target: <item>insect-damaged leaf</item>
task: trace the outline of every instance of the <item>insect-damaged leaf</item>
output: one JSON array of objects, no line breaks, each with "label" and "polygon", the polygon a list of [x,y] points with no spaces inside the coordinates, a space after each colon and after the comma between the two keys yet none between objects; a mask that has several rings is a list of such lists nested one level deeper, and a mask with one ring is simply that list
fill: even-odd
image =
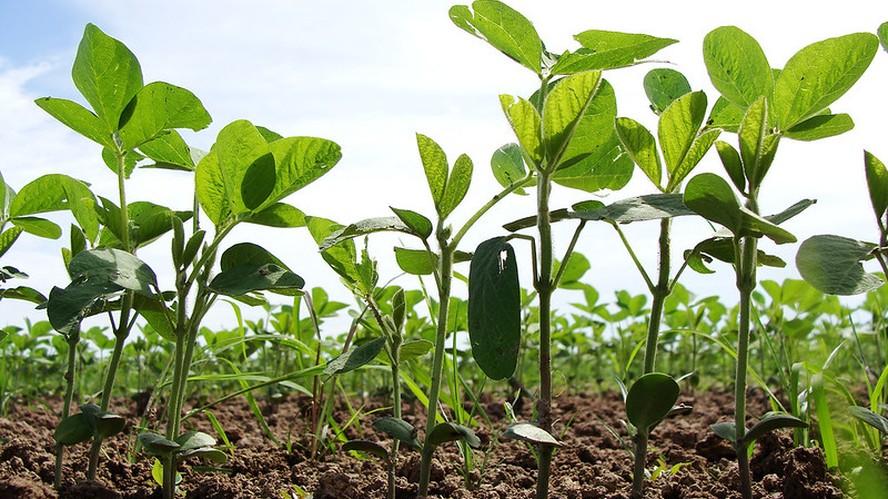
[{"label": "insect-damaged leaf", "polygon": [[884,283],[880,278],[865,271],[861,262],[870,258],[876,245],[836,235],[817,235],[803,241],[796,256],[796,264],[803,278],[815,287],[825,293],[840,295],[855,295],[877,288]]},{"label": "insect-damaged leaf", "polygon": [[671,377],[665,374],[656,372],[646,374],[639,378],[629,389],[626,399],[626,410],[629,421],[642,433],[647,433],[668,414],[675,404],[679,396],[680,388],[677,382]]},{"label": "insect-damaged leaf", "polygon": [[520,342],[520,290],[517,264],[513,248],[503,236],[482,242],[475,251],[470,264],[468,317],[470,342],[474,359],[485,374],[493,379],[505,379],[513,374],[517,365]]},{"label": "insect-damaged leaf", "polygon": [[381,352],[385,344],[385,337],[380,337],[352,347],[347,351],[329,362],[323,372],[328,376],[343,374],[352,371],[369,363]]},{"label": "insect-damaged leaf", "polygon": [[548,432],[530,423],[517,423],[510,426],[503,435],[503,438],[523,441],[535,444],[554,446],[561,446],[562,444]]},{"label": "insect-damaged leaf", "polygon": [[467,32],[485,41],[514,60],[535,72],[540,73],[543,48],[542,43],[532,23],[520,13],[501,2],[494,0],[478,0],[472,3],[471,9],[465,5],[454,5],[449,12],[449,17],[455,25]]},{"label": "insect-damaged leaf", "polygon": [[[524,178],[527,172],[520,146],[514,143],[510,143],[502,146],[493,153],[490,163],[493,175],[502,187],[508,187]],[[519,195],[527,195],[523,188],[518,188],[514,192]]]}]

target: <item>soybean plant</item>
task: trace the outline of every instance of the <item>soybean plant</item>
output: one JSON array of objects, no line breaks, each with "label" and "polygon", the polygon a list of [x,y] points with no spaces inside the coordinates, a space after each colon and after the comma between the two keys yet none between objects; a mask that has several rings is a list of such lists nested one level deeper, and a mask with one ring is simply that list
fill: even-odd
[{"label": "soybean plant", "polygon": [[734,443],[739,464],[740,492],[745,499],[753,497],[748,455],[757,437],[778,428],[803,426],[803,422],[787,414],[769,413],[750,429],[746,429],[746,388],[752,293],[756,286],[756,267],[761,264],[783,266],[782,260],[758,250],[758,239],[765,237],[779,244],[796,242],[796,238],[779,225],[806,208],[812,201],[803,201],[776,215],[763,218],[759,213],[759,197],[762,183],[772,164],[781,138],[810,141],[841,134],[853,128],[853,121],[848,114],[833,114],[828,107],[851,88],[868,67],[878,48],[878,39],[870,33],[857,33],[824,40],[805,47],[790,58],[781,70],[773,69],[756,40],[738,28],[727,26],[714,29],[704,38],[703,55],[712,82],[721,95],[710,118],[712,125],[738,133],[739,151],[723,141],[716,144],[721,161],[731,181],[742,196],[742,202],[727,182],[717,175],[706,173],[695,176],[689,181],[684,194],[686,207],[727,229],[697,245],[690,255],[689,265],[708,273],[704,262],[716,259],[733,264],[740,298],[735,386],[735,422],[714,424],[713,431]]},{"label": "soybean plant", "polygon": [[[522,172],[516,175],[514,169],[502,175],[498,171],[498,164],[493,162],[494,175],[504,188],[478,209],[455,233],[447,223],[447,218],[461,203],[470,186],[474,165],[467,155],[460,155],[450,168],[444,150],[426,135],[417,134],[417,145],[437,215],[437,222],[433,225],[430,219],[415,211],[393,208],[394,217],[368,219],[342,228],[331,234],[322,245],[326,258],[332,258],[329,252],[345,241],[362,235],[383,231],[395,231],[414,236],[422,245],[421,249],[396,248],[395,253],[401,267],[412,274],[433,275],[437,292],[437,319],[431,378],[432,383],[428,395],[426,432],[422,452],[419,488],[420,497],[427,497],[433,453],[436,447],[447,441],[460,440],[473,447],[479,444],[478,439],[470,429],[458,424],[443,421],[437,412],[442,381],[446,336],[450,332],[449,313],[454,263],[468,260],[470,255],[457,249],[464,236],[478,220],[506,196],[530,184],[530,176]],[[433,250],[429,241],[433,235],[437,243],[437,251]],[[506,265],[515,265],[513,259]],[[509,375],[515,369],[513,363]]]},{"label": "soybean plant", "polygon": [[[470,6],[458,5],[450,8],[450,18],[458,27],[483,40],[532,72],[539,79],[539,89],[528,99],[506,95],[499,97],[502,108],[518,139],[520,154],[515,154],[515,169],[528,167],[529,174],[536,180],[537,213],[535,223],[538,235],[539,259],[534,254],[534,285],[539,303],[540,350],[539,354],[540,392],[536,409],[538,429],[549,435],[538,442],[539,450],[536,497],[547,498],[553,447],[551,441],[552,417],[551,341],[552,297],[566,266],[555,267],[550,198],[553,183],[589,192],[622,188],[632,175],[633,163],[622,151],[613,126],[616,115],[616,101],[613,89],[602,77],[602,70],[630,66],[677,41],[645,35],[589,30],[574,36],[583,47],[561,53],[550,52],[542,42],[532,23],[520,13],[495,0],[478,0]],[[478,299],[478,313],[484,307],[492,317],[470,326],[473,354],[488,376],[498,378],[516,363],[520,332],[516,321],[497,325],[493,314],[515,317],[518,301],[492,298],[500,286],[497,276],[509,269],[511,247],[504,237],[483,242],[475,256],[495,261],[496,255],[506,254],[505,265],[481,265],[476,283],[470,285]],[[562,261],[568,261],[585,222],[581,221]],[[485,358],[492,359],[497,352],[495,368]]]},{"label": "soybean plant", "polygon": [[[157,307],[159,292],[152,271],[134,256],[136,250],[169,230],[173,211],[150,202],[127,203],[125,184],[137,163],[146,158],[165,163],[167,157],[187,149],[175,128],[202,129],[209,125],[211,118],[198,99],[189,91],[161,81],[144,85],[139,61],[124,44],[89,23],[85,29],[72,69],[73,82],[92,110],[70,100],[47,97],[37,99],[36,104],[71,129],[102,146],[102,160],[117,177],[118,204],[102,197],[96,208],[102,228],[87,233],[89,245],[99,249],[82,251],[66,262],[73,282],[64,289],[55,288],[50,295],[47,307],[50,320],[58,331],[68,331],[87,316],[108,312],[114,333],[115,345],[105,378],[98,414],[106,417],[124,344],[142,308]],[[87,479],[95,479],[101,444],[105,433],[96,429],[90,454]],[[119,312],[116,321],[111,313],[115,310]],[[109,299],[118,297],[118,301],[109,304]]]}]

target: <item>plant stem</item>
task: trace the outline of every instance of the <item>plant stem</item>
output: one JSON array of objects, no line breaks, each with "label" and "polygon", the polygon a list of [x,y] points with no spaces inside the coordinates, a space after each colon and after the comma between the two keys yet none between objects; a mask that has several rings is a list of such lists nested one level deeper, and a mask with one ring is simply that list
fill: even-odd
[{"label": "plant stem", "polygon": [[[399,366],[399,350],[400,346],[396,345],[392,350],[392,364],[391,368],[392,378],[392,387],[393,407],[392,411],[393,417],[399,419],[402,417],[401,404],[401,396]],[[392,445],[392,449],[390,453],[388,493],[389,499],[395,499],[397,490],[395,480],[398,453],[399,451],[399,441],[395,440]]]},{"label": "plant stem", "polygon": [[[540,321],[539,326],[540,336],[539,355],[540,397],[537,403],[538,426],[547,432],[551,432],[552,425],[551,416],[552,390],[551,365],[551,300],[553,289],[552,273],[553,263],[553,247],[549,206],[549,196],[551,188],[550,173],[541,172],[538,179],[537,190],[537,225],[540,242],[540,256],[539,279],[536,286],[538,292]],[[536,495],[537,499],[547,499],[548,489],[553,447],[540,444]]]},{"label": "plant stem", "polygon": [[425,443],[423,447],[420,471],[419,491],[418,498],[424,498],[428,496],[428,489],[431,471],[431,463],[434,447],[430,441],[431,432],[437,422],[437,409],[443,372],[443,365],[446,336],[448,332],[448,317],[449,301],[451,290],[453,249],[446,241],[439,226],[438,235],[441,252],[438,271],[440,278],[438,294],[439,302],[436,337],[432,371],[432,385],[429,393],[427,415]]},{"label": "plant stem", "polygon": [[[750,328],[751,294],[754,289],[756,280],[756,256],[757,246],[755,238],[746,236],[740,242],[740,248],[741,252],[737,269],[737,286],[740,293],[738,336],[737,363],[735,381],[735,411],[736,447],[740,476],[741,494],[744,499],[752,499],[752,492],[749,459],[746,445],[738,442],[743,442],[746,432],[745,420],[746,408],[746,384]],[[757,213],[755,198],[751,197],[747,204],[750,209]]]},{"label": "plant stem", "polygon": [[[75,382],[77,355],[76,349],[79,342],[79,328],[76,327],[69,333],[68,342],[67,370],[65,376],[66,388],[62,412],[60,420],[68,417],[73,398]],[[58,443],[56,451],[54,486],[57,490],[61,485],[62,477],[62,468],[64,457],[64,446]]]},{"label": "plant stem", "polygon": [[644,483],[646,464],[646,455],[648,438],[647,434],[639,430],[636,440],[635,460],[634,464],[632,490],[631,497],[634,499],[639,499],[643,498]]}]

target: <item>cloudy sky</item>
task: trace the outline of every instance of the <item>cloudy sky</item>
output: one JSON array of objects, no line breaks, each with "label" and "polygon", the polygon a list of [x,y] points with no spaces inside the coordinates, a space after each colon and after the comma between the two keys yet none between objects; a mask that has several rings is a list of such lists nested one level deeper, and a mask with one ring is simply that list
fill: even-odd
[{"label": "cloudy sky", "polygon": [[[100,163],[98,146],[70,131],[37,108],[32,99],[46,95],[78,99],[69,72],[84,25],[91,21],[129,46],[141,62],[146,81],[162,80],[189,88],[199,96],[215,120],[209,130],[185,136],[193,146],[209,148],[217,131],[231,120],[246,118],[287,135],[313,135],[333,139],[343,147],[343,159],[328,175],[287,200],[306,212],[345,222],[388,213],[388,205],[433,213],[413,135],[417,130],[438,140],[452,159],[466,151],[475,161],[475,179],[466,202],[451,218],[459,223],[499,189],[489,172],[489,156],[499,145],[513,141],[497,101],[498,93],[529,94],[535,86],[534,76],[485,44],[453,26],[446,15],[450,2],[262,1],[0,1],[0,171],[15,189],[43,173],[62,172],[90,182],[97,193],[114,198],[116,178]],[[617,93],[620,115],[633,117],[654,129],[657,120],[648,110],[640,82],[648,70],[668,63],[686,74],[694,89],[704,89],[714,103],[716,94],[706,75],[701,53],[703,35],[719,25],[736,24],[760,40],[773,66],[780,67],[797,49],[819,39],[860,31],[873,32],[881,21],[888,20],[888,3],[848,0],[839,8],[808,7],[796,13],[790,2],[748,1],[733,8],[712,8],[709,2],[616,2],[515,0],[512,5],[531,19],[552,52],[577,47],[571,36],[591,28],[652,34],[681,40],[656,56],[660,62],[608,73]],[[852,115],[858,127],[852,132],[816,143],[784,142],[763,190],[762,211],[778,211],[801,198],[814,197],[819,203],[788,226],[801,240],[814,234],[832,232],[871,240],[874,232],[862,167],[863,147],[888,160],[885,119],[888,114],[888,55],[881,51],[863,79],[832,108]],[[323,263],[305,230],[282,231],[243,225],[234,232],[229,242],[248,240],[264,244],[314,285],[325,286],[337,299],[349,298]],[[608,299],[616,288],[642,292],[643,284],[609,226],[588,228],[578,247],[593,263],[587,278]],[[3,259],[32,275],[29,284],[45,291],[66,279],[59,254],[61,243],[24,236]],[[182,210],[190,207],[190,178],[174,172],[138,171],[129,183],[130,200],[147,199]],[[534,212],[531,195],[503,201],[464,241],[468,251],[505,222]],[[733,302],[735,293],[729,268],[711,276],[688,275],[684,282],[699,295],[718,294]],[[643,260],[651,266],[655,257],[655,226],[638,225],[627,230]],[[682,220],[675,224],[674,249],[687,249],[709,232],[700,221]],[[169,286],[168,242],[165,238],[140,254]],[[398,237],[376,237],[371,245],[385,280],[396,273],[391,250]],[[27,306],[6,300],[0,304],[0,325],[21,323],[21,316],[41,317]],[[651,192],[647,179],[638,173],[624,192],[607,193],[606,201]],[[798,277],[793,265],[794,247],[771,248],[791,264],[785,270],[761,272],[765,278]],[[591,198],[588,194],[558,187],[552,198],[556,207]],[[231,324],[231,311],[220,306],[208,319],[209,325]],[[721,171],[713,150],[697,171]],[[566,226],[556,230],[557,245],[562,252],[572,229]],[[556,301],[563,306],[579,297],[564,293]]]}]

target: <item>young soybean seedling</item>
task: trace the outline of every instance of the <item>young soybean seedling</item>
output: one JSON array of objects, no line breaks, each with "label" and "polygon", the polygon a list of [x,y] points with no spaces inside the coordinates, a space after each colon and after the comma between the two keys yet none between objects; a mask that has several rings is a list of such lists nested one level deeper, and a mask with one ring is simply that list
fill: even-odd
[{"label": "young soybean seedling", "polygon": [[[127,203],[125,185],[137,162],[146,157],[160,157],[183,150],[184,143],[174,129],[181,128],[200,130],[209,125],[212,119],[197,98],[189,91],[161,81],[144,85],[139,61],[124,44],[102,32],[98,27],[88,24],[85,29],[72,69],[72,80],[92,110],[70,100],[47,97],[37,99],[37,105],[70,128],[102,146],[102,157],[107,166],[116,174],[118,182],[118,205],[103,198],[99,212],[102,219],[102,230],[97,242],[103,253],[97,256],[106,263],[100,269],[122,272],[134,269],[133,262],[122,253],[134,254],[139,246],[150,241],[133,235],[132,225],[139,223],[138,217],[166,220],[166,226],[161,222],[160,234],[169,230],[170,209],[144,202],[137,211]],[[73,283],[49,298],[48,309],[64,308],[63,315],[71,316],[74,322],[91,313],[86,310],[98,301],[118,293],[124,294],[116,308],[120,312],[114,324],[115,345],[105,379],[100,406],[101,411],[107,412],[125,341],[138,316],[137,293],[144,292],[143,297],[154,300],[153,293],[147,292],[147,279],[137,285],[138,277],[129,283],[111,282],[106,277],[103,283],[93,279],[86,284]],[[91,448],[87,478],[91,480],[95,478],[102,438],[97,435]],[[115,268],[113,252],[120,252],[130,268]],[[111,292],[101,289],[101,283],[110,286]],[[81,305],[80,313],[73,310],[71,305]]]},{"label": "young soybean seedling", "polygon": [[[488,43],[534,73],[539,81],[539,89],[529,100],[506,95],[500,96],[500,102],[520,144],[521,158],[536,181],[537,191],[536,225],[539,241],[539,261],[534,260],[535,267],[534,286],[538,296],[540,321],[540,396],[537,407],[539,428],[548,433],[552,430],[551,327],[552,314],[551,299],[562,273],[560,269],[555,273],[550,208],[552,182],[589,192],[622,188],[632,175],[632,161],[622,154],[612,123],[616,115],[616,102],[612,87],[602,78],[601,70],[630,66],[677,41],[645,35],[589,30],[574,36],[582,47],[572,52],[554,53],[548,51],[530,21],[518,12],[496,0],[478,0],[470,6],[458,5],[451,8],[450,17],[457,26]],[[502,364],[511,365],[518,352],[505,346],[515,342],[516,331],[506,336],[495,328],[485,329],[473,335],[473,356],[487,348],[510,352]],[[547,498],[553,446],[540,442],[536,498]],[[562,262],[567,262],[585,222],[581,222]]]},{"label": "young soybean seedling", "polygon": [[[449,332],[451,291],[454,263],[468,260],[468,254],[458,250],[460,242],[475,223],[506,196],[530,184],[532,178],[522,171],[519,175],[498,175],[494,164],[494,174],[504,188],[483,205],[452,236],[452,229],[447,223],[447,218],[462,202],[470,186],[474,165],[467,155],[460,155],[451,168],[443,150],[435,141],[425,135],[417,134],[418,149],[437,215],[436,224],[422,214],[406,209],[392,208],[395,217],[374,218],[361,221],[332,231],[321,244],[322,253],[330,264],[350,273],[348,262],[354,260],[353,238],[377,232],[394,231],[413,236],[421,242],[422,249],[395,248],[397,262],[405,272],[422,275],[434,275],[438,302],[435,341],[431,377],[432,384],[428,394],[426,431],[420,470],[419,497],[427,497],[433,453],[439,443],[460,439],[472,448],[478,439],[470,429],[454,423],[444,422],[437,412],[442,381],[446,339]],[[437,251],[433,250],[429,241],[433,235],[437,243]],[[359,267],[354,272],[358,280],[365,279]]]},{"label": "young soybean seedling", "polygon": [[724,227],[725,231],[701,243],[687,256],[693,267],[706,271],[703,262],[718,259],[733,264],[740,294],[734,423],[721,423],[712,427],[717,434],[732,441],[735,445],[739,466],[741,495],[746,499],[752,498],[748,450],[758,436],[774,429],[804,425],[800,420],[786,414],[766,415],[748,432],[746,426],[746,386],[751,310],[751,296],[756,284],[756,268],[760,263],[783,264],[780,260],[758,251],[758,239],[766,237],[779,244],[795,242],[795,237],[779,225],[812,203],[804,201],[771,218],[759,216],[759,195],[763,181],[773,162],[781,138],[811,141],[843,133],[854,126],[848,114],[831,114],[828,107],[852,87],[869,65],[877,51],[878,41],[872,34],[858,33],[824,40],[807,46],[791,57],[782,70],[773,70],[756,40],[738,28],[727,26],[713,30],[704,39],[703,55],[712,82],[722,95],[710,120],[714,126],[737,132],[740,148],[739,152],[727,143],[717,142],[718,152],[731,181],[744,198],[741,202],[726,181],[713,174],[700,174],[689,181],[684,194],[685,205],[703,217]]}]

